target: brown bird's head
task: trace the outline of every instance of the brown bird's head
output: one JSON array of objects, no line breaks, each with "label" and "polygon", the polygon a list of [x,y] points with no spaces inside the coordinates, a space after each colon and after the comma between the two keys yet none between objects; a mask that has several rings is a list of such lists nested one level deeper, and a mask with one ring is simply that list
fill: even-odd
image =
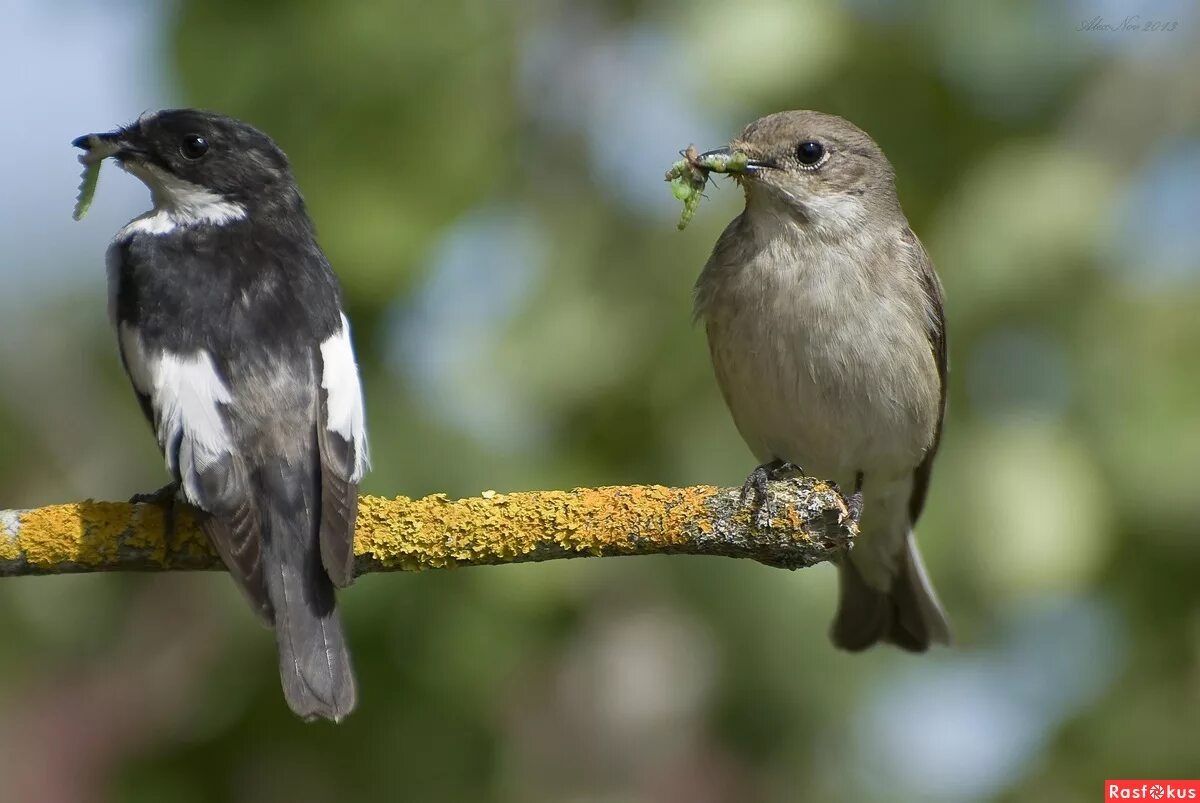
[{"label": "brown bird's head", "polygon": [[899,212],[893,168],[880,148],[865,132],[843,118],[817,111],[786,111],[769,115],[753,122],[726,148],[708,153],[743,152],[750,158],[747,169],[737,177],[745,190],[748,215],[767,214],[786,217],[800,224],[813,224],[822,229],[834,230],[858,224],[871,215]]}]

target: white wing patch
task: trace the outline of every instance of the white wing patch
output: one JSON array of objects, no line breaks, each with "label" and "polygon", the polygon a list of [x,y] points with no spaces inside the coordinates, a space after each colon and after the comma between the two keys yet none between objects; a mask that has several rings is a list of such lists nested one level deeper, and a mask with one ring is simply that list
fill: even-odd
[{"label": "white wing patch", "polygon": [[[231,441],[219,406],[231,402],[231,394],[217,373],[210,355],[202,350],[188,356],[164,351],[148,352],[137,329],[127,324],[120,324],[121,348],[132,383],[139,392],[149,397],[154,414],[157,438],[165,453],[168,469],[180,477],[188,499],[196,504],[200,503],[197,485],[198,474],[221,456],[231,451]],[[170,445],[177,442],[179,446],[177,457]]]},{"label": "white wing patch", "polygon": [[328,429],[354,444],[355,464],[351,481],[358,482],[369,466],[369,459],[361,385],[350,336],[350,324],[344,313],[341,317],[342,328],[320,345],[323,367],[323,372],[321,384],[327,395],[327,418],[325,425]]}]

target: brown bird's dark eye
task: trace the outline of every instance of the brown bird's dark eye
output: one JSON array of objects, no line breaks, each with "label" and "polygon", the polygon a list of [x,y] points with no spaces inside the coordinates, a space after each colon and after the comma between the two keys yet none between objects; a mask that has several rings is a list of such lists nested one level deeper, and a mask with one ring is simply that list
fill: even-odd
[{"label": "brown bird's dark eye", "polygon": [[824,157],[826,152],[824,147],[820,142],[810,140],[801,142],[797,147],[796,155],[800,163],[804,165],[815,165]]},{"label": "brown bird's dark eye", "polygon": [[209,144],[205,138],[201,136],[193,134],[189,134],[184,137],[180,146],[180,152],[186,159],[193,160],[199,159],[205,155],[209,148]]}]

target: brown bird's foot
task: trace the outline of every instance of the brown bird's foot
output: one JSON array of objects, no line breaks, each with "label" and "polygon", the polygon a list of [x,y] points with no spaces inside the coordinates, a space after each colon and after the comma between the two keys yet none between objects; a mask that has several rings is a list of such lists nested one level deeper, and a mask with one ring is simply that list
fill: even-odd
[{"label": "brown bird's foot", "polygon": [[862,491],[864,476],[862,472],[857,472],[855,482],[855,488],[852,494],[844,499],[847,509],[847,514],[843,521],[849,520],[857,529],[860,520],[863,506],[863,493]]},{"label": "brown bird's foot", "polygon": [[759,528],[769,528],[772,516],[772,507],[769,492],[769,482],[796,476],[805,476],[803,468],[788,461],[777,460],[758,466],[747,478],[741,489],[741,506],[752,508],[754,525]]},{"label": "brown bird's foot", "polygon": [[168,549],[171,545],[175,534],[175,517],[176,505],[181,493],[181,487],[179,481],[173,481],[152,492],[135,494],[128,499],[131,504],[150,504],[162,508],[163,514],[163,537]]}]

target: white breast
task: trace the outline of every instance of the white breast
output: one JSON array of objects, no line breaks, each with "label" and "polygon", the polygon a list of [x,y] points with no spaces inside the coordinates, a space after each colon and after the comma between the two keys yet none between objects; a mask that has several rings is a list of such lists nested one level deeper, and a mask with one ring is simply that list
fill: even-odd
[{"label": "white breast", "polygon": [[247,210],[244,206],[204,187],[181,179],[167,171],[148,163],[130,162],[122,165],[127,171],[141,179],[151,190],[154,208],[131,221],[116,234],[115,241],[121,241],[137,234],[158,236],[170,233],[179,227],[201,224],[224,225],[247,218]]},{"label": "white breast", "polygon": [[860,249],[781,237],[759,250],[739,271],[726,270],[705,279],[721,283],[706,293],[710,300],[701,311],[706,322],[716,375],[740,432],[760,462],[782,459],[802,465],[806,471],[851,486],[857,471],[890,477],[904,477],[918,465],[932,439],[938,408],[939,385],[933,355],[923,324],[920,289],[910,278],[906,286],[902,270],[868,273],[856,257]]}]

